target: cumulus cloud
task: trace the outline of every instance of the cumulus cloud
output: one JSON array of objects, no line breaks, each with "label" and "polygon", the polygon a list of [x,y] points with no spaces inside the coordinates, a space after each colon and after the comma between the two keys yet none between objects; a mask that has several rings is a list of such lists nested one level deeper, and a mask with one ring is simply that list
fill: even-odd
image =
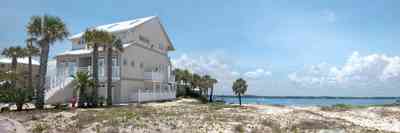
[{"label": "cumulus cloud", "polygon": [[[172,60],[172,65],[173,63],[174,68],[187,69],[195,73],[202,75],[206,74],[210,75],[218,80],[218,84],[215,86],[218,88],[217,92],[227,94],[231,94],[231,86],[234,80],[241,77],[246,79],[250,84],[251,80],[262,80],[263,78],[271,75],[271,72],[264,69],[260,68],[253,70],[243,72],[238,70],[233,63],[228,61],[224,59],[219,56],[205,56],[207,57],[202,56],[195,58],[191,57],[186,54],[182,54],[182,55]],[[249,85],[251,88],[255,86]]]},{"label": "cumulus cloud", "polygon": [[271,74],[271,72],[269,71],[267,71],[261,68],[257,69],[253,71],[245,72],[243,75],[248,78],[251,79],[258,79],[263,78],[267,76],[270,76]]},{"label": "cumulus cloud", "polygon": [[316,65],[311,66],[299,71],[289,74],[288,77],[291,81],[302,87],[315,88],[319,87],[342,88],[388,88],[399,87],[400,83],[397,82],[400,81],[400,57],[396,56],[387,56],[383,54],[373,54],[365,56],[361,56],[358,52],[354,52],[347,60],[343,66],[336,66],[323,63]]}]

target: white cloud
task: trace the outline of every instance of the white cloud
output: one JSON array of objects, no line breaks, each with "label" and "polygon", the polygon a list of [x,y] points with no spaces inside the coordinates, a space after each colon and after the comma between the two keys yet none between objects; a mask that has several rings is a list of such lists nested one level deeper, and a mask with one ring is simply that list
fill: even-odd
[{"label": "white cloud", "polygon": [[302,70],[292,73],[288,75],[289,80],[295,83],[299,86],[309,88],[327,87],[332,88],[388,88],[399,87],[400,85],[398,82],[400,79],[400,57],[396,56],[387,56],[383,54],[373,54],[365,56],[360,56],[359,52],[354,52],[347,60],[343,66],[335,66],[324,63],[308,67]]},{"label": "white cloud", "polygon": [[258,79],[263,78],[267,76],[270,76],[271,74],[271,72],[269,71],[267,71],[261,68],[257,69],[253,71],[250,71],[243,74],[244,76],[250,79]]},{"label": "white cloud", "polygon": [[[206,57],[202,56],[195,58],[190,57],[186,54],[183,54],[177,58],[172,59],[172,63],[175,68],[186,69],[199,74],[203,75],[207,74],[210,75],[218,80],[218,84],[215,87],[219,89],[215,91],[220,94],[232,94],[231,87],[233,81],[240,77],[245,78],[249,83],[253,83],[254,80],[262,80],[271,75],[271,72],[260,68],[253,70],[245,72],[240,72],[239,70],[235,69],[235,65],[231,62],[227,62],[226,59],[222,59],[221,56],[208,56]],[[257,86],[249,84],[249,88]]]}]

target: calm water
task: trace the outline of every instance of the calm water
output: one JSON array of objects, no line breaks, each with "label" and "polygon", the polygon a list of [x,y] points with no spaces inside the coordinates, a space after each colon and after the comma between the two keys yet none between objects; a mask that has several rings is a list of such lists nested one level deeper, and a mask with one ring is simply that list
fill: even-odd
[{"label": "calm water", "polygon": [[[328,106],[338,104],[362,105],[377,105],[390,104],[395,103],[397,99],[322,99],[324,98],[319,99],[303,98],[299,99],[281,98],[259,98],[249,97],[251,98],[245,97],[247,98],[242,98],[242,103],[245,104],[272,104],[279,105],[300,106]],[[224,101],[227,103],[231,103],[238,104],[238,98],[236,97],[220,97],[216,96],[215,99]]]}]

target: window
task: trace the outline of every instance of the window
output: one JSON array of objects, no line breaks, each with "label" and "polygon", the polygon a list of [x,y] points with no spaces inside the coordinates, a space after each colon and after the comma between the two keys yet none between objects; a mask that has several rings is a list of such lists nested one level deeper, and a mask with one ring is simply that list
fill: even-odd
[{"label": "window", "polygon": [[98,59],[98,76],[100,77],[104,77],[104,66],[103,68],[104,64],[104,59]]},{"label": "window", "polygon": [[119,77],[119,71],[118,62],[116,58],[113,58],[112,61],[113,68],[112,69],[112,77]]},{"label": "window", "polygon": [[127,60],[125,58],[123,61],[123,65],[126,66],[127,64]]},{"label": "window", "polygon": [[134,68],[135,66],[135,62],[133,61],[131,61],[131,67]]},{"label": "window", "polygon": [[140,64],[140,68],[143,69],[144,65],[142,61]]},{"label": "window", "polygon": [[141,35],[139,35],[139,40],[145,43],[149,44],[150,43],[149,39],[148,39],[145,37]]},{"label": "window", "polygon": [[159,49],[163,50],[164,49],[164,45],[161,43],[159,43]]}]

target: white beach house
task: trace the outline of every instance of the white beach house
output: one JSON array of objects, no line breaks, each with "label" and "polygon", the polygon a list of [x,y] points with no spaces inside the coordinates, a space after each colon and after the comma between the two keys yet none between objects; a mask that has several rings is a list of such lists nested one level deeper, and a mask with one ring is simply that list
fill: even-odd
[{"label": "white beach house", "polygon": [[[153,16],[99,26],[95,27],[96,29],[103,30],[110,32],[118,37],[122,40],[124,49],[123,52],[113,54],[113,68],[112,72],[113,78],[113,89],[112,93],[114,103],[138,102],[149,101],[156,101],[174,99],[176,90],[174,76],[172,72],[172,68],[168,52],[173,51],[174,48],[165,30],[160,21],[159,17]],[[79,71],[87,72],[91,72],[91,54],[92,50],[80,42],[84,32],[74,35],[69,38],[72,43],[72,49],[68,51],[56,55],[56,66],[57,72],[49,78],[45,100],[47,104],[62,103],[68,102],[72,98],[73,84],[71,76]],[[100,86],[98,95],[106,97],[107,93],[104,83],[106,77],[105,70],[104,51],[100,49],[98,62]]]}]

